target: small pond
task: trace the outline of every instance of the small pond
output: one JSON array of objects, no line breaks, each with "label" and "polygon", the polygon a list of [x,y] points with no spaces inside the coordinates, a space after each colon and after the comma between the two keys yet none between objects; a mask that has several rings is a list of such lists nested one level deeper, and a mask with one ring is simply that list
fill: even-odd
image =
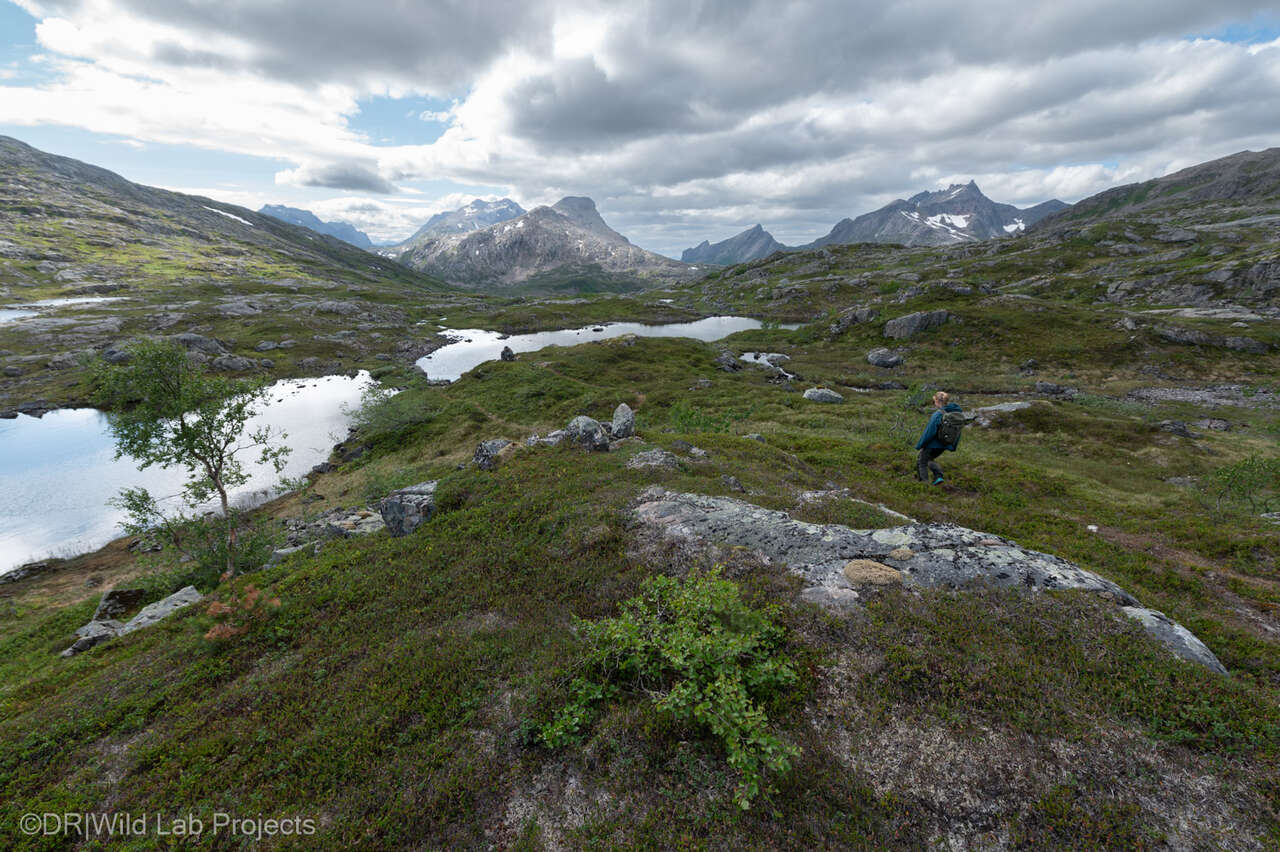
[{"label": "small pond", "polygon": [[[50,556],[68,556],[92,550],[121,535],[118,525],[123,513],[105,503],[125,487],[147,487],[156,497],[177,495],[185,476],[179,470],[151,468],[143,471],[128,457],[113,461],[114,445],[103,413],[93,409],[60,409],[38,418],[21,415],[15,420],[0,420],[0,573],[30,561]],[[298,477],[328,456],[333,444],[345,437],[349,418],[344,409],[358,406],[362,390],[371,383],[367,372],[354,377],[340,376],[282,381],[271,386],[268,402],[249,427],[268,425],[285,430],[291,451],[283,476]],[[270,496],[279,479],[272,469],[245,465],[253,472],[252,480],[236,493],[237,503],[252,503]]]},{"label": "small pond", "polygon": [[[542,332],[504,337],[497,332],[474,329],[447,330],[443,332],[457,340],[416,361],[417,365],[432,379],[455,381],[468,371],[485,362],[499,359],[502,349],[509,346],[514,353],[530,352],[554,345],[567,346],[631,335],[646,337],[686,337],[704,341],[715,341],[737,332],[761,328],[763,324],[760,320],[745,317],[719,316],[691,322],[650,325],[630,322],[599,324],[582,328]],[[797,325],[785,325],[781,328],[795,329]]]}]

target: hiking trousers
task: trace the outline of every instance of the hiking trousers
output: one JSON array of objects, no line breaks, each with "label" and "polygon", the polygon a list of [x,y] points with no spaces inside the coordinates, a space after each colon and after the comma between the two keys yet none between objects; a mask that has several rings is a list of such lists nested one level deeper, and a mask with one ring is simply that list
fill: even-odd
[{"label": "hiking trousers", "polygon": [[944,452],[944,448],[932,447],[926,447],[920,450],[917,463],[917,476],[920,481],[931,482],[935,479],[943,476],[943,471],[935,459]]}]

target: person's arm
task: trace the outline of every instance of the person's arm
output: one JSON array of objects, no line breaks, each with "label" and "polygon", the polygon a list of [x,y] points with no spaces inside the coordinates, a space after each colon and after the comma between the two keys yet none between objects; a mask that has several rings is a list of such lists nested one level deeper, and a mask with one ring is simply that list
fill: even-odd
[{"label": "person's arm", "polygon": [[928,442],[933,439],[936,434],[941,417],[941,410],[937,410],[931,416],[921,437],[916,446],[916,450],[923,449]]}]

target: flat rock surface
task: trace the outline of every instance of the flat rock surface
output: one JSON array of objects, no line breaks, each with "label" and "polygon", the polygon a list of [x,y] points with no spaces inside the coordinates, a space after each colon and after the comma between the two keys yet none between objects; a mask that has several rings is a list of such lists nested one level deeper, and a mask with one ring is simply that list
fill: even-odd
[{"label": "flat rock surface", "polygon": [[[1080,589],[1095,593],[1125,608],[1125,614],[1140,621],[1152,636],[1169,646],[1175,653],[1221,671],[1221,665],[1205,647],[1206,658],[1189,657],[1185,651],[1196,637],[1158,613],[1144,620],[1128,610],[1142,608],[1135,598],[1116,584],[1059,557],[1023,548],[1004,538],[951,524],[912,524],[877,530],[856,530],[840,525],[813,524],[793,519],[785,512],[761,508],[737,499],[671,492],[654,485],[643,493],[632,514],[641,525],[669,540],[745,547],[803,577],[808,587],[803,597],[818,603],[829,600],[847,609],[849,596],[837,590],[852,590],[851,577],[871,573],[867,562],[857,562],[853,569],[845,570],[854,560],[868,560],[899,572],[904,586],[928,588],[959,588],[976,581],[1035,590]],[[875,573],[888,576],[877,567]]]}]

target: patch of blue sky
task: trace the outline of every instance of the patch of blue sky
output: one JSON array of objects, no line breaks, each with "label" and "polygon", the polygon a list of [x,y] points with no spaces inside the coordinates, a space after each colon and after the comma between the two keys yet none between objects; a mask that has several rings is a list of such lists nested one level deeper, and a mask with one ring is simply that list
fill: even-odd
[{"label": "patch of blue sky", "polygon": [[1210,38],[1227,42],[1245,44],[1260,44],[1274,41],[1280,37],[1280,12],[1262,12],[1254,15],[1251,19],[1244,21],[1234,21],[1215,30],[1193,36],[1193,38]]},{"label": "patch of blue sky", "polygon": [[363,99],[358,102],[359,112],[348,117],[348,125],[352,130],[362,134],[374,145],[416,145],[429,144],[437,140],[449,126],[448,113],[452,105],[451,101],[438,98],[415,96],[396,98],[377,96]]},{"label": "patch of blue sky", "polygon": [[275,172],[292,167],[288,161],[188,146],[135,141],[125,137],[61,125],[37,125],[29,126],[0,124],[0,134],[11,136],[48,153],[74,158],[113,171],[134,182],[153,186],[250,188],[274,184]]},{"label": "patch of blue sky", "polygon": [[0,0],[0,85],[30,85],[51,79],[52,75],[45,65],[32,60],[33,55],[39,54],[41,50],[35,35],[36,19],[19,7],[5,0]]}]

